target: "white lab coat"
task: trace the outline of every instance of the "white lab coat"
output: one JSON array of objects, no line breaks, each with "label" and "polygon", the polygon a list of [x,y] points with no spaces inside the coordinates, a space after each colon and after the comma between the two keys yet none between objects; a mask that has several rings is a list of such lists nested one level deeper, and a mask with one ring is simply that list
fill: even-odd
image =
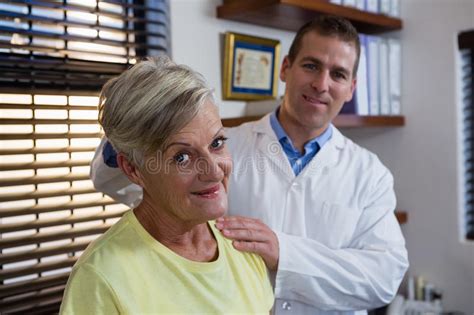
[{"label": "white lab coat", "polygon": [[280,248],[280,259],[275,281],[276,303],[273,310],[277,314],[365,314],[367,310],[389,303],[395,295],[408,265],[404,239],[394,213],[396,202],[393,186],[393,177],[375,155],[355,144],[334,128],[332,137],[296,178],[284,152],[270,124],[269,114],[257,122],[245,124],[228,132],[230,149],[234,159],[234,167],[230,183],[229,214],[256,217],[266,223],[277,234]]},{"label": "white lab coat", "polygon": [[[386,304],[392,300],[408,266],[407,254],[404,240],[394,213],[395,201],[392,176],[375,155],[355,144],[334,128],[332,137],[296,178],[272,128],[267,115],[259,121],[245,124],[228,130],[229,146],[234,162],[234,169],[231,176],[229,198],[229,214],[259,218],[275,231],[278,237],[280,249],[279,265],[275,280],[275,314],[293,314],[297,315],[316,314],[366,314],[366,310]],[[96,187],[117,200],[135,206],[141,197],[141,190],[135,185],[125,182],[119,171],[105,167],[100,153],[95,154],[91,175]]]}]

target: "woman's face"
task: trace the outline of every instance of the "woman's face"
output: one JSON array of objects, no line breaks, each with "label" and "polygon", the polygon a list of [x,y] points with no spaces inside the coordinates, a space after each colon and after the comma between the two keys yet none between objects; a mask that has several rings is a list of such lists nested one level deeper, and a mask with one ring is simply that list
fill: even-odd
[{"label": "woman's face", "polygon": [[227,198],[228,180],[232,167],[232,161],[225,144],[226,140],[217,108],[211,101],[206,101],[202,108],[195,118],[176,134],[169,138],[163,151],[155,156],[147,158],[142,174],[144,193],[144,203],[147,199],[158,211],[164,211],[170,216],[183,222],[194,223],[201,223],[222,216],[227,209]]}]

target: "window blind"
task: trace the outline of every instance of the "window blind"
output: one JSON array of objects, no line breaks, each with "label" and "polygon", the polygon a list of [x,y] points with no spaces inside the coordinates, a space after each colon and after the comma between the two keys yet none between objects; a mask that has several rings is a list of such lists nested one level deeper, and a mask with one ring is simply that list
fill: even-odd
[{"label": "window blind", "polygon": [[460,70],[462,118],[462,132],[464,179],[464,196],[465,202],[464,206],[463,231],[466,239],[470,240],[474,240],[474,31],[459,33],[458,40],[460,51]]},{"label": "window blind", "polygon": [[47,314],[57,312],[71,268],[88,244],[115,223],[127,209],[94,189],[89,177],[90,161],[103,134],[97,121],[98,107],[98,91],[109,78],[119,74],[143,56],[169,53],[168,4],[162,0],[139,1],[133,0],[32,0],[16,1],[0,1],[0,314]]},{"label": "window blind", "polygon": [[140,56],[155,55],[166,51],[168,46],[167,20],[167,4],[161,0],[43,0],[10,0],[0,3],[0,70],[1,76],[0,85],[6,87],[71,89],[76,90],[97,90],[110,78],[122,72]]}]

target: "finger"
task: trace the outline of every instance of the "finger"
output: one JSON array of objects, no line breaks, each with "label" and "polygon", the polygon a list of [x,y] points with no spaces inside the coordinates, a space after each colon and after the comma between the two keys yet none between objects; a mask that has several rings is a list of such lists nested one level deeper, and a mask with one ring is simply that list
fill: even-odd
[{"label": "finger", "polygon": [[257,219],[248,217],[240,216],[225,216],[217,219],[217,221],[222,222],[252,222],[257,221]]},{"label": "finger", "polygon": [[259,229],[261,226],[261,222],[257,219],[241,217],[226,217],[221,220],[217,220],[216,222],[216,226],[220,229]]},{"label": "finger", "polygon": [[278,249],[274,250],[268,243],[262,242],[232,241],[233,245],[236,250],[243,252],[247,252],[256,254],[260,255],[263,259],[267,267],[271,270],[277,270],[279,257]]},{"label": "finger", "polygon": [[265,242],[269,240],[269,236],[267,234],[260,230],[248,229],[224,229],[223,228],[222,233],[227,238],[239,241],[248,241]]},{"label": "finger", "polygon": [[238,241],[234,241],[233,244],[234,248],[240,251],[254,253],[263,256],[266,252],[266,247],[265,243],[257,242]]}]

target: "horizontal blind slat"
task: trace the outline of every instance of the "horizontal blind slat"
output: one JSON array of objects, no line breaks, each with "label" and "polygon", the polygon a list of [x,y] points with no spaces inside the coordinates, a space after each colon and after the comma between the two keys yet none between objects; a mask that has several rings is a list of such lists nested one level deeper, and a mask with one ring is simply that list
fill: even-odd
[{"label": "horizontal blind slat", "polygon": [[[68,48],[68,49],[54,47],[34,44],[12,44],[6,45],[0,42],[0,48],[9,48],[34,52],[51,53],[59,54],[62,58],[42,56],[41,55],[35,56],[35,58],[48,60],[52,63],[57,62],[55,63],[61,64],[67,67],[67,60],[61,59],[67,57],[68,54],[73,53],[83,53],[87,52],[88,55],[98,57],[125,57],[122,55],[118,55],[118,54],[105,51],[93,51],[89,52],[82,50]],[[120,65],[126,69],[127,63],[117,63],[93,61],[87,62],[80,59],[74,60],[67,59],[71,62],[77,63],[81,62],[90,69],[92,73],[99,73],[98,69],[93,69],[94,65],[104,69],[106,73],[104,74],[110,74],[111,71],[115,71]],[[26,63],[30,63],[30,60],[25,57],[18,61],[19,63],[22,59]],[[97,87],[96,94],[101,87]]]},{"label": "horizontal blind slat", "polygon": [[[3,187],[19,185],[40,184],[44,183],[65,182],[75,181],[80,180],[86,180],[90,179],[89,174],[71,174],[64,176],[32,176],[27,178],[11,179],[0,179],[0,187]],[[0,209],[0,214],[2,211]],[[0,216],[1,218],[1,213]]]},{"label": "horizontal blind slat", "polygon": [[[31,193],[13,193],[8,195],[0,196],[0,202],[24,200],[55,197],[62,196],[70,196],[83,194],[94,193],[98,192],[93,188],[70,188],[68,189],[55,190],[43,191],[35,191]],[[1,232],[1,227],[0,230]]]},{"label": "horizontal blind slat", "polygon": [[0,104],[0,109],[19,109],[40,110],[46,109],[51,110],[96,110],[99,108],[96,106],[83,106],[61,105],[29,105],[9,104]]},{"label": "horizontal blind slat", "polygon": [[103,10],[98,10],[94,7],[77,5],[75,4],[64,4],[61,2],[36,1],[36,0],[8,0],[12,3],[23,4],[36,7],[48,8],[67,11],[72,12],[94,13],[98,13],[102,16],[120,19],[122,20],[125,17],[121,14],[115,13]]},{"label": "horizontal blind slat", "polygon": [[[5,163],[0,165],[0,171],[17,170],[33,169],[50,168],[68,167],[85,166],[89,166],[90,162],[89,160],[69,160],[65,161],[45,162],[18,163]],[[49,137],[44,139],[50,139]],[[25,138],[28,139],[30,138]]]},{"label": "horizontal blind slat", "polygon": [[0,270],[0,281],[3,281],[9,279],[30,275],[39,273],[68,267],[72,267],[78,258],[76,257],[72,257],[70,258],[64,259],[60,261],[51,262],[43,263],[38,263],[31,266]]},{"label": "horizontal blind slat", "polygon": [[[9,209],[4,209],[0,211],[0,218],[10,217],[17,216],[46,213],[65,210],[69,210],[85,208],[89,208],[108,205],[117,204],[117,202],[113,200],[106,196],[104,199],[98,200],[82,202],[74,201],[56,205],[49,205],[51,204],[43,205],[37,205],[30,207],[17,208]],[[2,241],[0,238],[0,244]]]},{"label": "horizontal blind slat", "polygon": [[[119,47],[136,48],[144,48],[161,49],[165,51],[166,47],[158,45],[150,44],[145,44],[133,43],[128,41],[120,40],[110,40],[104,39],[70,35],[66,34],[61,34],[42,32],[38,31],[24,30],[16,28],[6,27],[0,25],[0,34],[10,35],[19,34],[24,35],[29,37],[32,36],[40,38],[55,40],[72,41],[80,43],[95,44],[111,46]],[[165,37],[165,35],[158,33],[154,33],[153,36],[160,37]]]},{"label": "horizontal blind slat", "polygon": [[120,211],[110,211],[102,213],[89,216],[84,216],[72,215],[65,218],[55,219],[41,219],[30,222],[15,223],[9,224],[3,224],[0,228],[0,232],[3,233],[26,230],[43,228],[47,227],[64,225],[94,221],[104,220],[114,218],[120,218],[127,210],[122,210]]},{"label": "horizontal blind slat", "polygon": [[96,148],[95,146],[93,147],[74,147],[52,148],[40,148],[36,147],[27,149],[6,149],[0,148],[0,155],[10,155],[33,154],[56,153],[61,153],[84,152],[94,152]]},{"label": "horizontal blind slat", "polygon": [[105,223],[100,225],[92,227],[84,228],[71,228],[67,230],[59,232],[43,232],[39,233],[29,236],[25,236],[12,238],[2,239],[0,241],[0,249],[2,249],[20,246],[35,244],[43,242],[46,242],[62,240],[91,235],[102,234],[113,225],[109,223]]},{"label": "horizontal blind slat", "polygon": [[62,299],[58,297],[56,298],[52,298],[48,300],[34,305],[30,305],[26,299],[25,303],[26,307],[19,308],[18,310],[14,310],[6,312],[5,315],[24,315],[25,313],[29,315],[46,315],[57,314],[59,311]]},{"label": "horizontal blind slat", "polygon": [[0,256],[0,264],[5,264],[27,260],[36,259],[52,256],[60,254],[67,254],[73,252],[84,250],[90,242],[88,241],[82,241],[80,242],[74,242],[70,244],[57,246],[53,246],[45,248],[39,248],[34,250],[30,250],[21,252],[16,252],[8,254],[4,254]]},{"label": "horizontal blind slat", "polygon": [[104,135],[101,133],[52,133],[46,134],[35,133],[31,134],[6,134],[2,135],[3,140],[9,140],[32,139],[59,139],[88,138],[100,138]]},{"label": "horizontal blind slat", "polygon": [[[63,60],[52,57],[39,55],[32,59],[25,59],[25,54],[0,53],[0,65],[4,66],[6,69],[11,68],[16,66],[20,68],[14,70],[24,70],[25,66],[29,68],[25,70],[47,70],[65,71],[81,73],[89,73],[103,76],[108,75],[117,75],[124,71],[127,67],[123,64],[120,64],[108,62],[92,61],[86,61],[78,59],[71,59]],[[67,53],[63,48],[58,50]],[[35,46],[29,45],[29,48],[35,48]],[[109,55],[111,54],[103,53],[103,55]],[[68,48],[67,52],[72,52]],[[97,53],[98,55],[102,55],[102,53]],[[116,53],[111,55],[116,56]],[[17,48],[24,48],[21,46]]]},{"label": "horizontal blind slat", "polygon": [[98,201],[92,201],[82,202],[72,201],[64,204],[56,205],[37,205],[32,207],[2,210],[0,214],[0,218],[4,218],[16,216],[29,215],[34,214],[49,213],[57,211],[70,210],[75,210],[85,208],[101,207],[105,206],[114,205],[118,203],[116,201],[108,198],[103,199]]},{"label": "horizontal blind slat", "polygon": [[41,292],[32,294],[28,296],[22,296],[18,298],[14,299],[9,299],[5,301],[0,301],[0,313],[3,314],[10,312],[14,310],[22,311],[26,311],[27,309],[32,308],[43,302],[50,302],[52,297],[54,299],[62,298],[65,289],[65,285],[61,285],[56,287],[50,288]]},{"label": "horizontal blind slat", "polygon": [[44,276],[40,278],[25,281],[21,281],[9,284],[1,285],[0,288],[0,298],[3,298],[19,294],[23,294],[35,290],[40,290],[64,284],[66,283],[70,273],[63,273],[63,274]]},{"label": "horizontal blind slat", "polygon": [[[54,24],[66,27],[74,26],[97,30],[113,31],[122,32],[130,34],[139,34],[142,32],[136,30],[132,28],[123,28],[110,26],[101,24],[97,25],[97,24],[82,23],[77,21],[73,21],[65,19],[48,18],[31,14],[24,14],[10,11],[0,10],[0,16],[6,17],[18,20],[23,22],[31,22],[54,23]],[[166,24],[162,22],[161,25]]]},{"label": "horizontal blind slat", "polygon": [[27,124],[36,125],[43,124],[41,125],[48,124],[61,124],[65,125],[78,124],[97,124],[97,119],[66,119],[68,120],[60,119],[4,119],[0,118],[0,124],[23,124],[21,125]]}]

